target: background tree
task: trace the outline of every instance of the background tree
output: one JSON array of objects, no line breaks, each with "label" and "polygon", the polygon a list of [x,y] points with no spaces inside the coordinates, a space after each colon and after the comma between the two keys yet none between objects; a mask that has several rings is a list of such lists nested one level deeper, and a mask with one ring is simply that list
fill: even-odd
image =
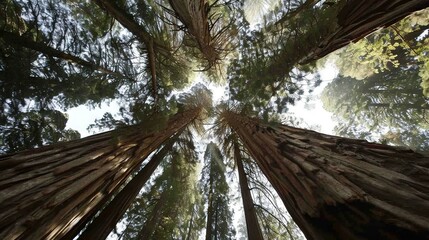
[{"label": "background tree", "polygon": [[[196,149],[204,149],[200,143],[195,148],[190,136],[205,132],[200,120],[215,112],[210,108],[212,95],[199,83],[190,90],[196,94],[180,93],[195,79],[220,83],[228,80],[229,105],[240,105],[244,111],[278,123],[292,104],[308,96],[321,82],[314,60],[365,35],[381,26],[387,26],[416,10],[427,7],[428,1],[313,1],[272,1],[272,7],[263,13],[259,24],[246,22],[244,1],[95,0],[91,1],[7,0],[0,3],[0,128],[3,135],[0,151],[11,152],[26,148],[39,148],[1,157],[0,200],[0,237],[73,239],[87,225],[87,231],[102,228],[104,237],[139,190],[141,162],[163,145],[170,150],[158,169],[153,171],[155,164],[143,175],[145,180],[152,171],[150,180],[114,232],[121,238],[141,237],[195,239],[206,225],[207,235],[231,238],[236,234],[231,226],[231,199],[225,174],[225,163],[218,148],[210,144],[199,187],[196,182]],[[255,120],[224,112],[220,114],[239,135],[247,150],[242,149],[243,168],[253,199],[245,201],[254,206],[264,238],[301,238],[276,198],[275,189],[307,236],[316,238],[386,238],[386,233],[417,238],[422,225],[427,226],[426,172],[427,159],[408,150],[318,134],[313,132]],[[348,67],[362,64],[364,72],[341,68],[342,75],[365,79],[358,83],[339,78],[329,86],[325,100],[338,114],[356,118],[354,123],[342,122],[345,134],[366,135],[376,129],[386,143],[412,143],[427,138],[426,101],[415,88],[420,82],[426,92],[427,16],[424,10],[339,52],[349,59],[336,61]],[[119,113],[108,112],[91,127],[101,130],[118,128],[111,132],[48,147],[42,145],[79,137],[77,132],[66,128],[67,115],[62,112],[79,105],[94,107],[114,101],[119,104]],[[167,142],[177,137],[191,121],[196,130],[186,131],[171,148]],[[343,89],[338,99],[331,97],[332,89]],[[364,129],[357,121],[367,124],[371,129]],[[412,159],[405,163],[396,156]],[[209,69],[199,75],[191,72]],[[378,235],[369,237],[367,229]],[[207,206],[207,221],[202,217]],[[217,73],[228,68],[227,75]],[[349,87],[361,95],[349,93]],[[264,172],[272,186],[262,177]],[[106,222],[97,221],[107,215]],[[350,104],[352,98],[358,107]]]},{"label": "background tree", "polygon": [[381,27],[387,27],[414,12],[428,7],[429,3],[425,1],[410,1],[396,0],[395,2],[389,1],[367,1],[363,2],[354,0],[350,1],[345,0],[345,1],[332,2],[327,8],[335,8],[337,21],[334,21],[332,31],[326,34],[325,37],[320,39],[319,42],[308,55],[302,62],[307,62],[318,59],[348,44],[352,41],[356,41],[362,38]]},{"label": "background tree", "polygon": [[425,9],[414,13],[387,28],[376,32],[355,43],[350,44],[339,51],[330,58],[334,60],[336,65],[343,76],[350,77],[360,80],[370,77],[375,74],[394,70],[396,68],[407,69],[411,68],[418,69],[421,85],[423,88],[423,92],[427,97],[426,91],[424,86],[428,78],[425,77],[426,65],[429,60],[426,54],[428,50],[426,46],[429,40],[428,36],[425,32],[429,26],[429,21],[426,17],[429,11]]},{"label": "background tree", "polygon": [[428,147],[426,139],[429,133],[428,116],[429,101],[422,94],[419,85],[418,69],[410,68],[406,70],[398,69],[393,71],[376,74],[363,80],[358,81],[349,77],[339,77],[333,80],[324,90],[321,98],[324,104],[324,108],[335,113],[341,123],[336,127],[338,134],[351,137],[362,138],[361,133],[366,132],[372,132],[374,137],[378,135],[380,139],[388,133],[397,133],[401,135],[401,139],[389,138],[383,138],[388,142],[404,145],[414,148],[421,151],[427,151]]},{"label": "background tree", "polygon": [[205,162],[202,173],[201,184],[204,194],[204,199],[207,204],[206,217],[206,232],[205,239],[232,239],[235,234],[235,230],[232,225],[232,211],[230,208],[230,199],[228,195],[229,188],[227,182],[225,174],[225,168],[226,170],[224,159],[219,149],[215,143],[211,142],[207,146],[204,156]]},{"label": "background tree", "polygon": [[180,139],[162,164],[161,173],[155,178],[151,187],[135,200],[125,219],[127,226],[125,230],[121,235],[123,239],[165,239],[169,238],[196,239],[202,227],[202,213],[199,209],[203,207],[200,200],[200,196],[196,182],[197,173],[196,166],[197,161],[192,140],[190,138],[192,134],[187,133],[185,138]]}]

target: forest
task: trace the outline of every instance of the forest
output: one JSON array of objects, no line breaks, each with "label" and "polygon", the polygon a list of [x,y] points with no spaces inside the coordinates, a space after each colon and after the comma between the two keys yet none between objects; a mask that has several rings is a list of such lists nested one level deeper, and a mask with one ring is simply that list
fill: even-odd
[{"label": "forest", "polygon": [[[357,239],[429,239],[429,0],[0,0],[0,239],[76,239],[80,240],[115,239],[252,240]],[[86,131],[70,128],[72,124],[85,125]],[[87,117],[96,118],[93,122],[86,122]],[[95,117],[95,110],[105,112]]]}]

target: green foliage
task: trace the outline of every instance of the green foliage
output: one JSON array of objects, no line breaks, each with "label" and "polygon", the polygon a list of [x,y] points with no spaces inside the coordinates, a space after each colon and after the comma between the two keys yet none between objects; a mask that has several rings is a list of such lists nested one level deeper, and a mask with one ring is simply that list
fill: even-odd
[{"label": "green foliage", "polygon": [[325,109],[334,113],[340,122],[336,129],[338,134],[344,136],[360,138],[368,137],[367,134],[362,135],[362,133],[371,132],[373,136],[377,136],[381,137],[389,132],[398,133],[402,134],[401,140],[385,137],[384,140],[391,143],[409,146],[418,150],[429,150],[429,146],[425,140],[429,134],[428,116],[429,101],[421,94],[418,84],[419,79],[418,75],[419,73],[418,69],[412,68],[408,69],[399,69],[389,72],[383,72],[372,76],[361,81],[357,81],[349,77],[340,77],[336,79],[325,88],[321,97]]},{"label": "green foliage", "polygon": [[137,197],[130,209],[127,211],[125,219],[127,225],[125,229],[121,234],[123,239],[135,239],[139,236],[146,236],[152,239],[184,239],[188,236],[192,239],[198,239],[199,233],[204,224],[201,197],[197,187],[196,157],[192,140],[181,137],[156,172],[162,171],[152,179],[153,184],[149,187],[146,187],[143,193]]},{"label": "green foliage", "polygon": [[[16,41],[11,41],[0,35],[0,153],[11,152],[79,138],[79,132],[66,128],[68,116],[61,111],[84,104],[90,107],[117,100],[120,106],[120,113],[107,113],[89,128],[109,129],[120,128],[112,141],[122,134],[133,134],[136,129],[143,131],[156,131],[164,129],[170,115],[197,107],[205,108],[193,125],[195,132],[204,133],[203,119],[217,113],[212,106],[212,93],[202,84],[197,84],[187,92],[182,92],[193,84],[194,70],[217,64],[216,68],[204,73],[210,81],[223,82],[226,77],[230,98],[225,105],[235,107],[248,115],[259,116],[268,121],[278,122],[293,104],[310,94],[322,81],[314,71],[315,64],[299,65],[338,28],[337,19],[338,10],[349,1],[253,1],[253,4],[274,2],[255,31],[245,19],[242,1],[200,1],[206,4],[198,13],[208,14],[205,29],[192,29],[172,13],[168,0],[129,1],[121,0],[110,1],[126,20],[136,24],[139,33],[145,33],[150,40],[145,41],[110,12],[93,1],[73,0],[0,0],[0,30],[12,34]],[[334,80],[323,92],[322,99],[325,108],[335,114],[339,122],[336,130],[342,136],[377,139],[385,143],[411,146],[420,151],[429,151],[428,99],[429,95],[429,10],[424,10],[339,51],[335,60],[342,76]],[[232,219],[231,199],[225,171],[228,167],[217,144],[210,143],[205,152],[201,177],[198,184],[196,147],[192,141],[192,133],[186,130],[122,220],[127,227],[122,233],[122,239],[135,239],[145,228],[145,234],[155,239],[198,239],[204,227],[211,230],[216,239],[231,239],[235,237]],[[298,239],[302,237],[283,208],[277,204],[275,195],[255,165],[248,165],[258,215],[266,239]],[[236,140],[223,125],[216,134],[227,145]],[[45,50],[58,50],[60,56],[18,42],[21,37],[30,40]],[[197,30],[211,33],[211,39],[198,39]],[[217,48],[208,53],[202,42]],[[72,56],[83,61],[73,60],[66,56]],[[188,13],[190,19],[198,19]]]},{"label": "green foliage", "polygon": [[206,232],[206,237],[218,239],[234,239],[235,234],[235,230],[232,224],[232,211],[230,208],[230,198],[228,193],[229,189],[225,174],[226,167],[225,164],[224,159],[218,147],[215,143],[211,142],[207,146],[204,156],[204,164],[202,172],[202,177],[200,181],[204,194],[204,199],[207,204],[207,217],[206,231],[212,232],[209,237]]},{"label": "green foliage", "polygon": [[263,112],[286,112],[289,104],[293,105],[306,92],[300,87],[305,84],[311,92],[316,85],[310,84],[310,78],[305,77],[314,70],[312,65],[297,65],[314,48],[321,39],[336,26],[332,23],[335,16],[335,9],[328,9],[308,9],[283,26],[272,24],[276,20],[274,15],[271,20],[266,18],[265,27],[258,31],[250,30],[249,25],[244,19],[241,23],[239,35],[240,43],[239,55],[231,63],[228,69],[228,80],[232,100],[248,104],[254,111]]},{"label": "green foliage", "polygon": [[367,78],[378,73],[391,70],[406,65],[413,66],[417,65],[420,70],[419,76],[421,77],[423,92],[427,97],[428,87],[427,83],[428,79],[427,71],[429,59],[428,55],[429,47],[429,41],[428,34],[424,32],[429,28],[429,21],[427,17],[429,10],[426,9],[415,13],[388,28],[380,30],[355,43],[352,43],[338,52],[335,60],[340,72],[344,76],[348,76],[360,80]]}]

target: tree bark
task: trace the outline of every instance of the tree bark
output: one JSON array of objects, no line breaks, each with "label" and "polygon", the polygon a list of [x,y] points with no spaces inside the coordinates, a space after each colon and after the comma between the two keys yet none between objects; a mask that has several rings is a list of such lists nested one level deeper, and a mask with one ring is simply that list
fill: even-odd
[{"label": "tree bark", "polygon": [[89,240],[104,240],[114,228],[133,201],[141,189],[164,158],[174,143],[174,139],[170,139],[168,143],[155,155],[152,158],[147,164],[115,197],[102,211],[98,217],[93,221],[90,224],[78,238],[82,240],[88,239]]},{"label": "tree bark", "polygon": [[347,45],[351,42],[355,42],[380,28],[387,27],[416,11],[429,7],[429,0],[364,0],[344,0],[344,4],[337,16],[338,29],[320,42],[317,48],[313,49],[309,55],[304,58],[301,62],[303,64],[319,59],[332,52]]},{"label": "tree bark", "polygon": [[[214,37],[218,34],[216,33],[212,36],[210,29],[211,29],[210,24],[212,22],[217,22],[210,18],[208,15],[211,9],[211,5],[205,0],[169,0],[170,5],[174,11],[176,17],[182,22],[186,29],[186,32],[194,39],[198,46],[198,48],[204,57],[208,62],[208,66],[203,71],[211,68],[220,58],[220,54],[219,50],[222,49],[222,46],[215,46],[219,43]],[[218,33],[221,35],[223,30],[222,28]]]},{"label": "tree bark", "polygon": [[338,137],[283,125],[271,126],[260,121],[226,111],[222,115],[223,119],[237,134],[281,198],[292,217],[308,239],[426,239],[429,235],[429,157],[403,148]]},{"label": "tree bark", "polygon": [[206,240],[210,240],[212,239],[213,231],[213,201],[214,203],[212,189],[212,184],[210,184],[210,190],[208,198],[207,218],[206,229],[206,234],[205,238]]},{"label": "tree bark", "polygon": [[263,240],[263,237],[257,217],[253,202],[246,175],[242,162],[241,153],[237,142],[234,145],[234,156],[237,166],[238,173],[241,192],[242,197],[247,229],[249,240]]},{"label": "tree bark", "polygon": [[34,50],[50,56],[58,58],[71,62],[78,64],[85,67],[105,73],[124,77],[120,74],[103,67],[82,59],[73,55],[69,54],[53,48],[43,43],[34,41],[30,39],[11,32],[0,30],[0,37],[10,44],[17,45]]},{"label": "tree bark", "polygon": [[76,231],[75,227],[81,227],[80,223],[85,222],[94,215],[150,153],[156,149],[169,138],[179,132],[198,116],[201,111],[200,107],[174,115],[168,122],[164,129],[154,132],[139,125],[104,133],[73,141],[21,152],[0,157],[0,239],[58,239],[62,237],[69,231]]}]

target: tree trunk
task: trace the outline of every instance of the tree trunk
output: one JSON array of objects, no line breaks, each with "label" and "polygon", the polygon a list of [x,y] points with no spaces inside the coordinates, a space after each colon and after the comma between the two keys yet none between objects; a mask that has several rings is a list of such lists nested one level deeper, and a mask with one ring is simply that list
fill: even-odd
[{"label": "tree trunk", "polygon": [[164,190],[150,215],[150,219],[147,219],[139,233],[137,239],[144,240],[151,239],[156,227],[158,226],[161,216],[162,218],[163,211],[162,211],[165,205],[166,200],[168,191]]},{"label": "tree trunk", "polygon": [[347,0],[343,0],[344,4],[337,16],[338,29],[320,42],[320,44],[304,59],[300,62],[307,63],[316,60],[340,48],[345,46],[351,42],[355,42],[366,36],[372,32],[380,28],[389,26],[409,15],[414,12],[429,7],[429,0]]},{"label": "tree trunk", "polygon": [[245,171],[243,165],[240,150],[237,142],[234,145],[234,156],[237,166],[241,191],[246,222],[247,231],[249,240],[263,240],[263,236],[260,227],[257,217],[248,183]]},{"label": "tree trunk", "polygon": [[195,214],[195,210],[193,206],[192,207],[191,217],[189,221],[188,230],[186,236],[187,237],[182,239],[190,240],[191,239],[193,224],[193,219]]},{"label": "tree trunk", "polygon": [[[213,201],[213,195],[212,190],[210,190],[208,198],[207,218],[206,229],[206,235],[205,239],[208,240],[212,240],[213,230],[212,228],[213,224]],[[210,186],[212,186],[211,184]]]},{"label": "tree trunk", "polygon": [[168,143],[155,155],[152,158],[147,164],[114,198],[102,211],[100,215],[93,221],[90,224],[79,237],[79,239],[98,240],[104,240],[114,228],[133,201],[143,186],[164,158],[173,145],[174,143],[174,139],[170,139]]},{"label": "tree trunk", "polygon": [[282,199],[290,214],[308,239],[426,239],[429,235],[429,157],[404,148],[366,142],[362,140],[348,139],[281,125],[274,127],[256,120],[227,111],[222,114],[223,119],[238,135],[250,153]]},{"label": "tree trunk", "polygon": [[164,129],[154,132],[139,125],[131,127],[108,132],[73,141],[21,152],[0,157],[0,239],[58,239],[77,226],[91,218],[150,153],[156,149],[169,138],[179,132],[199,115],[200,107],[177,114],[171,118]]},{"label": "tree trunk", "polygon": [[187,32],[196,43],[204,58],[208,61],[208,66],[203,70],[207,70],[213,66],[220,58],[220,50],[223,48],[217,39],[223,34],[226,29],[220,29],[212,35],[210,30],[214,28],[210,24],[217,21],[217,19],[211,19],[211,16],[216,16],[211,13],[211,6],[207,0],[169,0],[170,5],[174,11],[175,15],[182,23],[185,27]]},{"label": "tree trunk", "polygon": [[78,64],[85,67],[105,73],[125,77],[120,74],[110,70],[106,68],[95,64],[80,58],[72,55],[53,48],[43,43],[34,41],[23,36],[13,33],[1,30],[0,31],[0,37],[10,44],[17,45],[30,49],[40,52],[44,54]]}]

